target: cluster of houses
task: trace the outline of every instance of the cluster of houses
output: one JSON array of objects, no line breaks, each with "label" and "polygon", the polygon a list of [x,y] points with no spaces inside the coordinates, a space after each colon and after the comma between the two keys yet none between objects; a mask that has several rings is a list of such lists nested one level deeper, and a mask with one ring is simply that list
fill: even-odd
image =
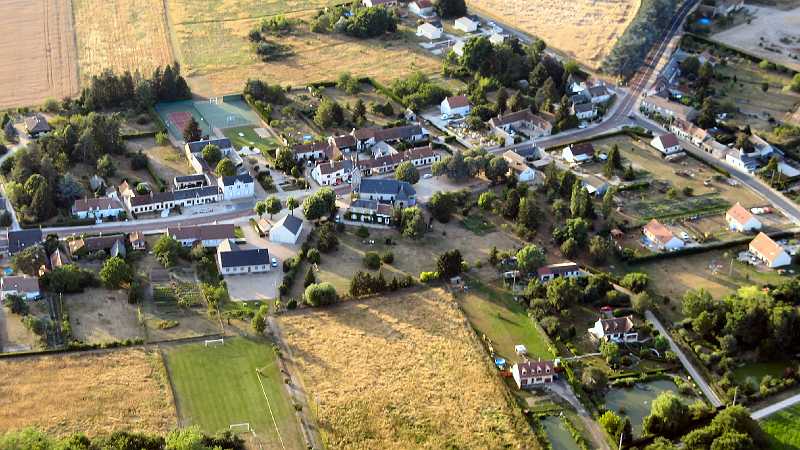
[{"label": "cluster of houses", "polygon": [[590,121],[598,118],[599,106],[608,103],[613,94],[602,80],[590,80],[584,81],[570,81],[569,85],[571,108],[572,113],[581,121]]}]

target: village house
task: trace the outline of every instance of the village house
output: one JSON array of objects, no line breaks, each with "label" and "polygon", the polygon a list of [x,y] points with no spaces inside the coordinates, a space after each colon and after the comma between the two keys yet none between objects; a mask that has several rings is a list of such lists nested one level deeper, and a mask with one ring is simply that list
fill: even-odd
[{"label": "village house", "polygon": [[589,142],[584,142],[586,143],[572,144],[562,149],[562,158],[567,162],[575,164],[579,164],[585,162],[594,160],[595,151],[594,146]]},{"label": "village house", "polygon": [[671,133],[667,133],[654,137],[649,144],[666,156],[681,152],[683,150],[677,137]]},{"label": "village house", "polygon": [[764,233],[760,232],[749,244],[749,252],[768,267],[773,268],[781,267],[791,264],[791,257],[784,248]]},{"label": "village house", "polygon": [[730,229],[734,231],[745,232],[760,230],[762,226],[761,222],[752,213],[738,202],[726,212],[725,219]]},{"label": "village house", "polygon": [[503,153],[503,158],[507,163],[509,167],[509,173],[514,173],[519,182],[527,183],[531,183],[539,185],[544,183],[544,174],[529,166],[525,157],[514,151],[509,150]]},{"label": "village house", "polygon": [[20,252],[26,248],[43,242],[43,234],[41,229],[35,228],[37,229],[17,230],[8,230],[6,233],[6,239],[8,243],[8,251],[10,255],[13,255]]},{"label": "village house", "polygon": [[294,159],[297,161],[305,160],[310,161],[318,161],[326,159],[332,152],[331,144],[327,141],[318,141],[310,143],[293,145],[291,149],[294,155]]},{"label": "village house", "polygon": [[594,119],[597,115],[597,110],[594,104],[590,103],[573,103],[572,110],[577,119],[582,120],[589,120]]},{"label": "village house", "polygon": [[477,31],[480,24],[480,20],[474,20],[467,16],[459,18],[454,21],[454,28],[461,31],[465,33],[471,33]]},{"label": "village house", "polygon": [[725,161],[729,164],[743,172],[753,173],[759,168],[759,162],[757,158],[749,155],[743,150],[738,150],[728,151],[725,156]]},{"label": "village house", "polygon": [[595,323],[593,327],[588,330],[591,336],[599,340],[609,341],[617,343],[628,342],[638,342],[638,335],[631,316],[616,318],[599,318]]},{"label": "village house", "polygon": [[125,212],[123,204],[118,199],[107,197],[92,198],[80,199],[75,201],[71,209],[72,215],[80,219],[94,218],[95,219],[118,218]]},{"label": "village house", "polygon": [[588,174],[581,178],[581,183],[584,189],[591,195],[599,197],[604,195],[608,188],[608,182],[604,179],[592,174]]},{"label": "village house", "polygon": [[358,147],[358,143],[353,135],[348,134],[341,136],[332,136],[328,138],[328,142],[332,149],[332,154],[334,158],[337,154],[341,155],[350,153],[352,151],[356,151]]},{"label": "village house", "polygon": [[21,297],[25,300],[30,301],[38,299],[41,295],[38,277],[18,276],[7,276],[0,278],[0,295],[4,300],[7,296],[16,295]]},{"label": "village house", "polygon": [[456,55],[460,57],[464,55],[464,49],[466,44],[464,40],[458,39],[453,46],[452,50]]},{"label": "village house", "polygon": [[455,116],[460,116],[464,117],[468,115],[471,109],[471,106],[469,100],[466,95],[459,95],[445,98],[441,103],[440,107],[440,111],[443,117],[448,118]]},{"label": "village house", "polygon": [[72,263],[71,259],[67,253],[61,250],[61,248],[56,248],[53,252],[48,259],[50,271],[56,269]]},{"label": "village house", "polygon": [[350,182],[350,175],[353,169],[354,165],[351,160],[342,160],[338,161],[330,160],[329,161],[318,163],[314,168],[311,173],[312,178],[321,186],[332,186]]},{"label": "village house", "polygon": [[144,195],[131,195],[124,197],[126,206],[129,211],[134,214],[138,214],[168,210],[174,207],[175,203],[174,195],[170,192],[151,192]]},{"label": "village house", "polygon": [[303,229],[303,220],[291,214],[288,214],[276,222],[269,230],[269,237],[272,242],[295,245],[299,239]]},{"label": "village house", "polygon": [[403,181],[378,179],[363,179],[358,187],[358,195],[360,199],[374,200],[385,203],[391,203],[397,207],[404,208],[416,205],[416,192],[412,186],[408,183]]},{"label": "village house", "polygon": [[423,23],[417,27],[416,34],[419,37],[423,37],[429,40],[436,40],[441,38],[442,34],[442,30],[434,25],[430,23]]},{"label": "village house", "polygon": [[129,234],[128,239],[132,249],[135,251],[142,251],[146,250],[146,241],[142,232],[138,231],[134,231]]},{"label": "village house", "polygon": [[355,130],[351,133],[356,138],[358,150],[366,150],[380,142],[385,142],[389,144],[398,142],[415,143],[421,142],[428,139],[428,133],[419,125],[408,125],[404,126],[383,129],[377,128],[364,128]]},{"label": "village house", "polygon": [[125,244],[126,236],[121,234],[116,235],[96,236],[67,240],[67,248],[71,257],[76,259],[89,254],[95,254],[99,252],[105,252],[105,254],[111,257],[119,256],[125,258],[127,251]]},{"label": "village house", "polygon": [[35,138],[39,137],[40,135],[48,133],[52,131],[52,128],[45,117],[39,113],[24,119],[25,130],[30,137]]},{"label": "village house", "polygon": [[495,32],[493,32],[489,37],[489,42],[496,46],[502,45],[505,42],[506,36],[502,34]]},{"label": "village house", "polygon": [[511,140],[513,144],[513,138],[518,131],[525,134],[532,138],[548,136],[552,133],[552,125],[542,117],[532,113],[530,109],[525,109],[513,113],[503,114],[490,119],[489,125],[494,131],[496,135],[506,139],[507,144],[509,136]]},{"label": "village house", "polygon": [[362,4],[366,7],[374,7],[381,6],[389,8],[390,7],[398,7],[398,0],[363,0]]},{"label": "village house", "polygon": [[744,0],[717,0],[714,10],[714,15],[728,15],[744,7]]},{"label": "village house", "polygon": [[172,227],[168,228],[167,234],[177,241],[184,247],[192,247],[195,243],[199,243],[205,248],[211,248],[219,246],[221,242],[227,239],[235,239],[235,226],[232,224],[210,224],[184,227]]},{"label": "village house", "polygon": [[252,198],[255,194],[255,182],[252,176],[246,173],[232,176],[224,176],[218,178],[218,186],[222,189],[223,199],[226,201],[248,198]]},{"label": "village house", "polygon": [[433,150],[432,146],[419,147],[403,152],[396,153],[381,157],[370,159],[357,161],[358,169],[366,176],[385,174],[394,172],[398,165],[406,160],[410,162],[416,167],[427,166],[432,164],[441,159],[441,155]]},{"label": "village house", "polygon": [[187,189],[172,191],[173,200],[175,206],[179,206],[184,208],[188,207],[208,204],[223,201],[223,191],[217,186],[206,186],[197,188]]},{"label": "village house", "polygon": [[577,264],[571,261],[561,263],[551,264],[541,267],[537,271],[537,275],[541,283],[546,283],[557,278],[574,278],[586,276],[586,275]]},{"label": "village house", "polygon": [[590,99],[591,104],[599,104],[608,102],[611,98],[611,94],[607,88],[604,84],[599,84],[589,87],[586,91],[588,92]]},{"label": "village house", "polygon": [[698,113],[694,108],[675,102],[669,100],[659,96],[648,96],[643,99],[641,103],[641,109],[646,112],[658,114],[666,119],[673,119],[675,118],[690,122],[697,117]]},{"label": "village house", "polygon": [[209,183],[207,175],[203,173],[198,174],[186,175],[174,177],[173,184],[175,190],[178,190],[194,188],[206,186]]},{"label": "village house", "polygon": [[660,250],[673,251],[684,247],[685,243],[674,235],[670,230],[656,219],[653,219],[643,227],[643,233],[648,240]]},{"label": "village house", "polygon": [[236,167],[241,166],[243,162],[236,152],[230,140],[226,138],[215,138],[186,143],[184,147],[186,157],[192,167],[196,173],[212,172],[214,170],[208,164],[202,156],[202,152],[205,147],[209,145],[215,145],[220,149],[222,156],[230,158]]},{"label": "village house", "polygon": [[435,11],[433,3],[429,0],[416,0],[411,2],[410,2],[408,7],[410,12],[418,16],[423,17],[428,17],[433,16]]},{"label": "village house", "polygon": [[347,210],[345,216],[348,220],[367,223],[376,223],[386,225],[392,224],[392,215],[393,209],[391,205],[380,203],[376,200],[361,199],[357,199],[352,201]]},{"label": "village house", "polygon": [[230,239],[225,239],[217,246],[216,260],[219,272],[223,275],[235,275],[257,273],[261,273],[270,271],[269,251],[265,248],[247,249],[242,249]]},{"label": "village house", "polygon": [[513,378],[519,389],[528,389],[537,385],[554,382],[556,375],[555,365],[553,361],[532,361],[528,360],[514,364],[511,370]]}]

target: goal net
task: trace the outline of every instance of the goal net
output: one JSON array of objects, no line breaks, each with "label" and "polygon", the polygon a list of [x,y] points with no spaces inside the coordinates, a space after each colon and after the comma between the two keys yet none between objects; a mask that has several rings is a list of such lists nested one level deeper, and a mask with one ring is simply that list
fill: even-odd
[{"label": "goal net", "polygon": [[213,346],[211,347],[217,346],[224,345],[224,338],[220,338],[222,339],[213,339],[205,340],[204,343],[206,347]]},{"label": "goal net", "polygon": [[240,423],[236,424],[232,424],[229,426],[229,430],[235,432],[239,433],[244,432],[252,432],[251,428],[250,423]]}]

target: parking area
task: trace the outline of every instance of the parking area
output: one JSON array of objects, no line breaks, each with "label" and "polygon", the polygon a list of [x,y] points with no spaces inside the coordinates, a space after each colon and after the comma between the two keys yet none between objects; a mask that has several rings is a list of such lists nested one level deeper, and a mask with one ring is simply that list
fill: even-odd
[{"label": "parking area", "polygon": [[226,282],[231,300],[236,301],[247,301],[276,299],[278,296],[278,287],[282,280],[282,270],[280,266],[265,273],[255,274],[233,275],[224,277]]}]

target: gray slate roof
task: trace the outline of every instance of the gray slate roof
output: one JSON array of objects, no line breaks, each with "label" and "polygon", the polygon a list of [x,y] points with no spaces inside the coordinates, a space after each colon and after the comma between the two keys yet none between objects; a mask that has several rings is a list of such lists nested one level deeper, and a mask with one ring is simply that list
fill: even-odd
[{"label": "gray slate roof", "polygon": [[7,235],[9,248],[9,252],[13,254],[20,251],[25,248],[43,242],[43,235],[41,229],[30,229],[28,230],[24,230],[8,231]]},{"label": "gray slate roof", "polygon": [[242,183],[247,184],[254,183],[254,179],[251,175],[244,173],[246,174],[242,174],[231,176],[226,176],[222,177],[222,184],[225,186],[232,186],[238,181]]},{"label": "gray slate roof", "polygon": [[297,232],[301,229],[303,224],[302,220],[295,216],[288,214],[277,222],[275,226],[278,227],[283,226],[293,234],[297,234]]},{"label": "gray slate roof", "polygon": [[416,195],[416,191],[409,183],[401,181],[384,179],[365,179],[361,181],[359,192],[361,194],[368,194],[395,195],[399,199],[404,199]]},{"label": "gray slate roof", "polygon": [[212,144],[217,146],[221,149],[232,148],[232,145],[230,140],[226,138],[216,139],[203,140],[187,143],[188,146],[191,153],[195,153],[200,152],[208,145]]},{"label": "gray slate roof", "polygon": [[269,265],[269,253],[268,249],[248,249],[242,250],[234,243],[228,241],[229,251],[223,250],[224,246],[222,244],[218,252],[221,264],[223,268],[252,266],[257,265]]}]

